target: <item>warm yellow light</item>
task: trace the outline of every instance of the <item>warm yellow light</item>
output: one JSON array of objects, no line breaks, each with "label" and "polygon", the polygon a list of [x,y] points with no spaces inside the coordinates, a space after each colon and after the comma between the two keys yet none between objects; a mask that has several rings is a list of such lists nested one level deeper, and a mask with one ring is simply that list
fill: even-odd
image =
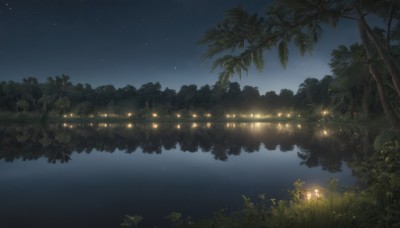
[{"label": "warm yellow light", "polygon": [[291,114],[288,114],[286,115],[288,119],[289,118],[291,117]]},{"label": "warm yellow light", "polygon": [[127,128],[132,128],[133,126],[130,122],[128,125],[127,123]]},{"label": "warm yellow light", "polygon": [[67,118],[67,115],[63,115],[64,118]]},{"label": "warm yellow light", "polygon": [[104,117],[108,117],[108,116],[107,112],[105,115],[104,113]]},{"label": "warm yellow light", "polygon": [[197,118],[198,117],[197,114],[193,114],[193,116],[192,114],[193,118]]},{"label": "warm yellow light", "polygon": [[321,198],[322,196],[322,194],[321,194],[319,189],[315,188],[317,189],[307,191],[306,193],[306,197],[307,201],[313,200],[317,200]]},{"label": "warm yellow light", "polygon": [[254,116],[257,118],[260,118],[261,116],[262,115],[258,114]]},{"label": "warm yellow light", "polygon": [[325,110],[320,113],[324,116],[328,114],[329,112],[326,110]]},{"label": "warm yellow light", "polygon": [[253,112],[250,116],[252,119],[254,116]]},{"label": "warm yellow light", "polygon": [[323,130],[324,137],[325,136],[329,135],[328,134],[328,131],[327,130]]},{"label": "warm yellow light", "polygon": [[179,125],[178,123],[176,126],[177,129],[180,129],[181,127],[180,123]]},{"label": "warm yellow light", "polygon": [[310,200],[312,196],[311,192],[307,192],[306,196],[308,201]]},{"label": "warm yellow light", "polygon": [[211,126],[211,123],[207,123],[206,126],[208,128],[212,127]]},{"label": "warm yellow light", "polygon": [[299,129],[301,129],[302,128],[301,124],[298,124],[297,127]]},{"label": "warm yellow light", "polygon": [[317,189],[315,189],[314,192],[315,192],[315,196],[318,198],[320,198],[319,190]]},{"label": "warm yellow light", "polygon": [[225,116],[228,118],[230,118],[230,115],[228,114]]},{"label": "warm yellow light", "polygon": [[208,113],[204,115],[208,118],[212,117],[211,116],[211,115],[212,114]]},{"label": "warm yellow light", "polygon": [[70,117],[73,117],[73,113],[70,113]]},{"label": "warm yellow light", "polygon": [[281,117],[282,115],[282,113],[278,113],[278,117]]},{"label": "warm yellow light", "polygon": [[232,117],[235,118],[236,116],[237,115],[233,114]]},{"label": "warm yellow light", "polygon": [[127,113],[127,116],[130,117],[132,116],[132,113]]},{"label": "warm yellow light", "polygon": [[177,119],[178,118],[181,118],[181,115],[180,114],[176,114]]},{"label": "warm yellow light", "polygon": [[157,129],[158,128],[158,124],[153,123],[152,126],[153,129]]},{"label": "warm yellow light", "polygon": [[193,128],[197,128],[198,126],[198,124],[197,123],[193,123],[191,127]]},{"label": "warm yellow light", "polygon": [[158,117],[158,114],[156,113],[152,113],[152,117],[155,117],[153,118]]},{"label": "warm yellow light", "polygon": [[68,127],[68,125],[69,124],[65,123],[64,122],[63,127]]}]

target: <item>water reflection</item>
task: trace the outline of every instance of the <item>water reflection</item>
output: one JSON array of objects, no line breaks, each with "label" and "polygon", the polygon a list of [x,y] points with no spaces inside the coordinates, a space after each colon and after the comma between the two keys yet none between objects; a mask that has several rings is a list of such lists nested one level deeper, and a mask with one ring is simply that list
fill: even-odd
[{"label": "water reflection", "polygon": [[122,123],[80,123],[76,124],[68,123],[44,126],[37,125],[21,126],[1,126],[1,133],[0,158],[6,161],[12,161],[16,159],[33,160],[44,157],[51,163],[64,163],[70,161],[72,153],[89,153],[94,150],[99,151],[112,152],[120,150],[130,153],[140,150],[144,153],[160,153],[164,150],[169,150],[177,148],[184,152],[195,152],[199,151],[208,152],[217,160],[226,161],[231,155],[239,155],[243,152],[249,153],[258,152],[262,146],[271,151],[278,149],[283,152],[292,151],[296,145],[299,149],[298,156],[301,160],[301,164],[311,167],[322,166],[322,168],[332,172],[341,171],[342,162],[351,159],[352,153],[357,151],[357,146],[363,142],[368,135],[364,135],[361,130],[351,128],[343,129],[339,127],[285,123],[204,123],[194,122],[192,123]]}]

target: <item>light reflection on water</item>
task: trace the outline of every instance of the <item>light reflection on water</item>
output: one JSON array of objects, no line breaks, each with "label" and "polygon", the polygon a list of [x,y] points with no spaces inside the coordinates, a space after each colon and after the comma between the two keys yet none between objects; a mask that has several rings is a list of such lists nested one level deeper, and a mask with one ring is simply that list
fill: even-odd
[{"label": "light reflection on water", "polygon": [[161,218],[173,210],[195,217],[210,215],[217,210],[224,207],[236,209],[241,205],[240,195],[244,194],[254,198],[260,193],[266,193],[268,198],[285,198],[292,182],[299,178],[312,185],[324,183],[331,177],[339,178],[344,185],[352,185],[355,180],[347,165],[360,142],[365,138],[359,129],[344,129],[323,125],[315,126],[297,123],[259,123],[243,122],[213,123],[209,122],[177,123],[152,123],[142,124],[141,123],[64,123],[60,125],[42,126],[3,126],[0,152],[0,227],[7,227],[11,224],[22,227],[39,225],[43,227],[115,227],[121,222],[124,214],[140,214],[145,217],[142,225],[151,226],[166,222]]}]

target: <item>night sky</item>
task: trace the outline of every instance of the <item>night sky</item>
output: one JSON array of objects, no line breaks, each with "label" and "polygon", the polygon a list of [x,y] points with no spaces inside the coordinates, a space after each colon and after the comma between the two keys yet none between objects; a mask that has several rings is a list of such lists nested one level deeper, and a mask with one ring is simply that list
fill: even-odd
[{"label": "night sky", "polygon": [[[250,11],[262,13],[270,1],[262,0],[112,0],[0,0],[0,81],[20,81],[24,78],[35,77],[44,83],[48,77],[64,74],[69,75],[73,83],[88,83],[95,87],[102,85],[111,84],[118,88],[130,84],[138,88],[143,84],[149,82],[160,82],[162,86],[178,90],[182,85],[195,84],[199,87],[206,84],[214,85],[218,77],[218,70],[211,72],[210,62],[201,62],[206,47],[196,44],[205,31],[213,26],[223,18],[225,10],[241,5]],[[271,90],[278,91],[282,88],[289,88],[296,92],[300,83],[307,77],[321,78],[331,73],[328,65],[331,51],[341,44],[350,44],[358,40],[358,30],[354,22],[342,21],[336,29],[326,29],[322,38],[315,48],[313,55],[299,56],[297,50],[292,50],[287,68],[283,69],[279,63],[276,49],[265,55],[266,66],[263,72],[251,71],[240,80],[237,76],[232,81],[238,81],[242,86],[246,85],[257,86],[262,94]]]}]

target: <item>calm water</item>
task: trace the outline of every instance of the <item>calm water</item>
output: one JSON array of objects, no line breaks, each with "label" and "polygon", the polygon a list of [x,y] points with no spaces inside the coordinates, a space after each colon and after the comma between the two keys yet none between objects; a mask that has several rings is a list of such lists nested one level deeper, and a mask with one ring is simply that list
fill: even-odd
[{"label": "calm water", "polygon": [[268,198],[288,198],[287,190],[291,188],[291,183],[299,178],[311,185],[323,185],[330,177],[339,178],[343,185],[352,186],[356,180],[347,164],[354,158],[356,152],[369,137],[364,130],[320,125],[307,125],[279,123],[187,123],[104,124],[67,124],[43,126],[1,126],[0,167],[0,227],[118,227],[126,214],[138,214],[144,217],[142,227],[161,226],[168,223],[164,216],[174,211],[193,218],[203,218],[222,208],[237,209],[241,207],[241,194],[255,198],[260,193],[266,193]]}]

